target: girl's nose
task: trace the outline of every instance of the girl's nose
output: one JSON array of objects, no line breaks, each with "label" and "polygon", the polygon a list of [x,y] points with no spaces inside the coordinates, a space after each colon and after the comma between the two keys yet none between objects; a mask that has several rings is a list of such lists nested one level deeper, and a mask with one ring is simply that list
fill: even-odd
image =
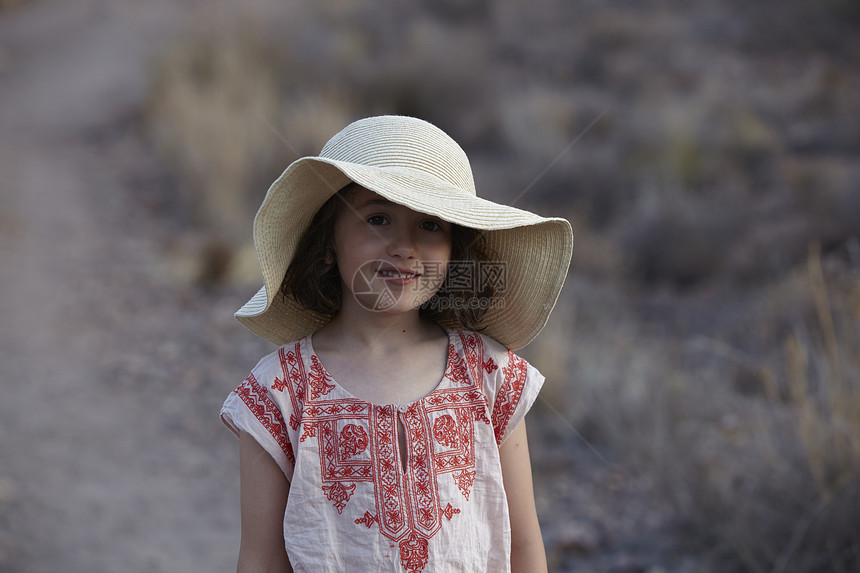
[{"label": "girl's nose", "polygon": [[388,243],[387,247],[387,251],[390,256],[395,256],[403,258],[414,258],[416,253],[414,239],[408,230],[399,230],[391,239]]}]

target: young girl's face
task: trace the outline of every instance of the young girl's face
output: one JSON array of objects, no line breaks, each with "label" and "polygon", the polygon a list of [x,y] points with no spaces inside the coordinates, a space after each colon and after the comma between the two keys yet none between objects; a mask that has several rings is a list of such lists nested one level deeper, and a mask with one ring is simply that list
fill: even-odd
[{"label": "young girl's face", "polygon": [[391,313],[415,311],[439,289],[444,280],[451,252],[451,223],[391,202],[362,187],[353,186],[352,190],[345,194],[346,204],[341,205],[335,222],[334,239],[337,264],[343,281],[344,295],[343,304],[357,303],[366,310]]}]

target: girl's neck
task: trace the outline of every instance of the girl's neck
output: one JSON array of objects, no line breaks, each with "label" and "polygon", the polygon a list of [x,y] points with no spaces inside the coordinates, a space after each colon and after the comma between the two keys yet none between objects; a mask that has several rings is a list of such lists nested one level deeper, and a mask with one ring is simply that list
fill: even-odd
[{"label": "girl's neck", "polygon": [[440,384],[447,367],[448,353],[448,333],[437,323],[421,319],[417,311],[404,313],[353,312],[345,305],[334,319],[313,334],[312,348],[326,370],[339,385],[352,395],[373,404],[407,404],[427,395]]},{"label": "girl's neck", "polygon": [[338,315],[318,331],[314,337],[315,345],[320,344],[330,348],[336,347],[342,350],[350,349],[387,350],[406,347],[438,337],[445,331],[436,323],[422,319],[417,311],[404,313],[391,314],[369,311],[360,308],[356,309],[349,305],[344,305]]}]

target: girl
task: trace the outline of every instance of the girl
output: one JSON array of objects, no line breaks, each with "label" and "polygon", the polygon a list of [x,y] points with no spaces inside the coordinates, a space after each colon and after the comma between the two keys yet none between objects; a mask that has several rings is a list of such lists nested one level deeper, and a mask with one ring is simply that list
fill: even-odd
[{"label": "girl", "polygon": [[546,571],[546,559],[535,508],[524,418],[545,378],[512,351],[528,344],[544,326],[561,289],[572,254],[573,235],[567,220],[546,218],[477,198],[467,156],[449,136],[427,122],[409,117],[384,116],[355,121],[331,139],[318,156],[295,161],[270,188],[254,222],[255,246],[265,286],[235,315],[247,327],[280,347],[262,360],[224,403],[221,419],[239,436],[242,528],[238,571],[377,572]]}]

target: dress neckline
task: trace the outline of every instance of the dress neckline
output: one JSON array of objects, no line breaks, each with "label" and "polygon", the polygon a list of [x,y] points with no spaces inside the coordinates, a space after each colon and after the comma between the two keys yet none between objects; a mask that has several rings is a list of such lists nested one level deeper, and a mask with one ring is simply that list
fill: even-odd
[{"label": "dress neckline", "polygon": [[404,411],[413,405],[423,401],[442,388],[453,365],[454,356],[453,355],[456,350],[455,341],[455,330],[442,325],[446,333],[448,339],[446,353],[446,365],[443,374],[432,390],[419,398],[406,402],[380,403],[372,402],[355,395],[340,384],[328,371],[320,358],[314,350],[312,341],[313,333],[309,334],[302,339],[301,344],[302,352],[317,358],[318,363],[325,375],[340,392],[352,399],[375,408],[383,409],[392,407]]}]

